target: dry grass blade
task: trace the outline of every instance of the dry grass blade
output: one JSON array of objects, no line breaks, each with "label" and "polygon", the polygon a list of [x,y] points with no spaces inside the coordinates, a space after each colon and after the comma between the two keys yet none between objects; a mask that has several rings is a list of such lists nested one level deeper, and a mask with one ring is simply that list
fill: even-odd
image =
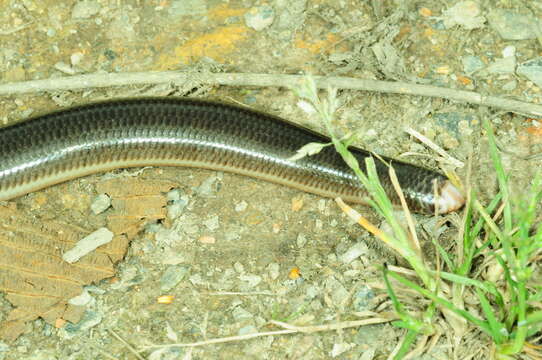
[{"label": "dry grass blade", "polygon": [[464,163],[456,159],[450,155],[442,148],[420,133],[415,130],[411,128],[406,128],[405,131],[406,132],[420,141],[443,157],[448,163],[456,167],[460,168],[464,167]]},{"label": "dry grass blade", "polygon": [[392,316],[388,317],[376,317],[368,319],[342,322],[333,324],[310,326],[297,326],[277,321],[270,321],[269,323],[285,328],[283,330],[255,333],[243,335],[211,339],[192,343],[180,343],[144,346],[138,352],[142,352],[147,350],[172,347],[194,347],[215,344],[242,341],[260,337],[301,333],[311,333],[344,329],[388,322],[395,320],[396,318]]}]

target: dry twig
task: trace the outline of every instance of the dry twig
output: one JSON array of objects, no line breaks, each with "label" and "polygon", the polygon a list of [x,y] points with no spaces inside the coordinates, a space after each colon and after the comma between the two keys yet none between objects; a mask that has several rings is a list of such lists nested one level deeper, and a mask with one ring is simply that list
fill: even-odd
[{"label": "dry twig", "polygon": [[[292,87],[297,86],[305,79],[305,75],[267,74],[233,73],[197,73],[169,71],[162,72],[104,73],[98,73],[3,84],[0,88],[0,96],[6,96],[24,93],[47,91],[79,90],[84,89],[134,85],[165,84],[165,83],[182,84],[188,81],[196,81],[202,84],[236,86],[279,87]],[[329,88],[346,89],[442,98],[460,102],[481,105],[532,116],[542,116],[542,105],[513,100],[494,96],[486,96],[475,92],[445,88],[436,86],[407,83],[343,77],[334,77],[314,76],[315,81],[318,88]]]},{"label": "dry twig", "polygon": [[374,317],[374,318],[336,323],[323,325],[309,326],[297,326],[277,321],[270,321],[270,323],[285,328],[283,330],[255,333],[243,335],[220,338],[212,339],[191,343],[179,343],[160,345],[155,345],[145,346],[140,349],[140,352],[152,349],[174,347],[194,347],[222,343],[242,341],[259,337],[300,333],[312,333],[317,332],[337,330],[387,322],[397,319],[393,317]]}]

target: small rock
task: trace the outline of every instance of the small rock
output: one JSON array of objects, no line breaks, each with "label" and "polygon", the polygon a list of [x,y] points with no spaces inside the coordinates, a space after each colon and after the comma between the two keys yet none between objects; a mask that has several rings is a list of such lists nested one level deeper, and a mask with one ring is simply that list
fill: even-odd
[{"label": "small rock", "polygon": [[4,359],[5,353],[7,353],[9,350],[9,345],[8,345],[5,343],[0,341],[0,359]]},{"label": "small rock", "polygon": [[189,271],[189,266],[183,266],[177,265],[175,266],[169,266],[164,272],[160,279],[160,288],[162,292],[167,292],[171,290],[176,286],[188,275]]},{"label": "small rock", "polygon": [[485,22],[485,18],[479,14],[481,13],[479,6],[476,2],[472,1],[462,1],[455,4],[452,8],[448,9],[443,12],[443,23],[446,28],[450,28],[456,25],[460,25],[466,29],[474,29],[482,27]]},{"label": "small rock", "polygon": [[166,337],[170,340],[174,342],[178,342],[178,336],[177,334],[171,326],[169,322],[167,320],[166,322]]},{"label": "small rock", "polygon": [[173,220],[177,218],[181,215],[183,210],[186,205],[181,202],[176,201],[170,205],[167,206],[167,214],[168,218]]},{"label": "small rock", "polygon": [[326,291],[331,298],[335,306],[341,306],[345,304],[349,294],[345,287],[336,279],[333,277],[329,277],[325,283]]},{"label": "small rock", "polygon": [[219,219],[217,215],[215,215],[211,217],[203,222],[203,223],[209,230],[213,231],[219,228]]},{"label": "small rock", "polygon": [[111,205],[111,198],[106,194],[99,194],[94,200],[92,204],[91,205],[91,211],[96,215],[101,213],[108,209]]},{"label": "small rock", "polygon": [[217,239],[212,236],[201,236],[198,240],[200,243],[205,244],[215,244]]},{"label": "small rock", "polygon": [[245,272],[244,267],[240,262],[235,262],[233,266],[235,271],[240,274],[244,273]]},{"label": "small rock", "polygon": [[300,211],[304,204],[304,201],[303,197],[299,196],[301,197],[296,197],[292,198],[291,203],[291,210],[295,212]]},{"label": "small rock", "polygon": [[180,200],[181,198],[182,193],[181,190],[177,189],[172,189],[174,190],[169,191],[166,196],[167,200],[173,202]]},{"label": "small rock", "polygon": [[84,54],[80,52],[74,52],[70,57],[70,62],[72,66],[76,66],[80,63],[84,56]]},{"label": "small rock", "polygon": [[73,248],[65,252],[62,257],[65,262],[73,263],[77,261],[82,257],[100,246],[108,243],[112,241],[114,235],[108,228],[102,227],[79,241],[76,244]]},{"label": "small rock", "polygon": [[274,13],[273,8],[267,5],[262,5],[264,6],[255,7],[246,13],[245,14],[245,21],[247,26],[252,28],[257,31],[260,31],[269,26],[273,23],[274,17]]},{"label": "small rock", "polygon": [[269,275],[272,280],[276,280],[279,277],[280,273],[280,267],[278,263],[272,263],[267,266],[267,270],[269,273]]},{"label": "small rock", "polygon": [[245,275],[240,275],[239,278],[242,281],[247,282],[248,287],[252,288],[253,287],[257,286],[262,281],[262,277],[261,277],[257,275],[247,274]]},{"label": "small rock", "polygon": [[103,318],[101,313],[95,311],[87,310],[82,318],[77,324],[67,323],[64,329],[65,334],[68,339],[73,337],[79,332],[81,332],[91,328],[97,325],[102,321]]},{"label": "small rock", "polygon": [[371,141],[377,138],[378,136],[378,134],[376,130],[372,128],[367,130],[364,136],[364,140],[369,141]]},{"label": "small rock", "polygon": [[138,267],[134,265],[127,265],[121,269],[120,274],[119,272],[120,281],[112,283],[109,287],[114,290],[124,289],[138,284],[145,280],[145,276],[141,273]]},{"label": "small rock", "polygon": [[54,64],[54,67],[55,69],[60,71],[69,75],[72,75],[76,73],[77,72],[71,65],[67,64],[64,62],[58,62]]},{"label": "small rock", "polygon": [[512,91],[516,89],[517,85],[517,81],[516,80],[512,80],[506,83],[502,86],[502,89],[506,91]]},{"label": "small rock", "polygon": [[239,322],[240,321],[253,318],[253,314],[249,312],[243,308],[239,306],[238,305],[232,312],[232,314],[235,320]]},{"label": "small rock", "polygon": [[353,299],[353,305],[356,311],[360,312],[370,310],[371,306],[371,301],[375,296],[375,294],[371,288],[367,286],[364,286],[354,294]]},{"label": "small rock", "polygon": [[200,0],[174,0],[169,7],[168,14],[173,17],[185,16],[196,15],[202,15],[207,12],[206,1]]},{"label": "small rock", "polygon": [[359,242],[348,249],[346,252],[339,256],[339,260],[346,264],[348,264],[362,255],[368,253],[368,248],[366,244],[362,242]]},{"label": "small rock", "polygon": [[443,133],[439,135],[439,140],[442,145],[444,149],[448,150],[457,148],[459,145],[459,141],[454,137],[447,133]]},{"label": "small rock", "polygon": [[217,174],[211,176],[204,180],[200,186],[197,189],[198,194],[202,196],[208,197],[213,195],[216,193],[216,189],[217,185],[215,185],[215,181],[217,184],[221,179],[221,177]]},{"label": "small rock", "polygon": [[351,343],[337,343],[335,344],[334,344],[333,348],[330,353],[331,357],[336,357],[353,348],[357,344]]},{"label": "small rock", "polygon": [[235,205],[235,211],[240,212],[245,211],[247,209],[248,205],[249,204],[245,201],[241,201]]},{"label": "small rock", "polygon": [[523,63],[518,66],[517,73],[524,76],[528,79],[534,83],[540,88],[542,89],[542,56],[528,61]]},{"label": "small rock", "polygon": [[245,326],[240,329],[239,328],[238,334],[239,336],[249,334],[256,333],[258,332],[257,328],[253,325],[248,325],[246,326]]},{"label": "small rock", "polygon": [[503,49],[502,54],[503,58],[510,57],[515,57],[516,51],[516,47],[511,45],[507,46]]},{"label": "small rock", "polygon": [[85,288],[81,294],[75,297],[71,298],[68,302],[70,304],[76,306],[85,306],[90,303],[93,299],[89,293]]},{"label": "small rock", "polygon": [[504,40],[519,40],[534,39],[541,35],[542,27],[539,20],[529,14],[522,14],[506,9],[493,9],[487,16],[490,25]]},{"label": "small rock", "polygon": [[515,56],[505,57],[506,58],[497,59],[492,63],[488,65],[486,69],[484,69],[484,73],[493,74],[510,74],[514,73],[516,66],[516,60]]},{"label": "small rock", "polygon": [[466,55],[461,58],[463,66],[463,71],[464,71],[466,75],[471,75],[477,71],[485,67],[485,63],[477,56],[471,55]]},{"label": "small rock", "polygon": [[90,17],[98,13],[101,9],[101,5],[97,1],[93,0],[88,0],[84,1],[80,1],[76,3],[72,10],[72,19],[85,19]]},{"label": "small rock", "polygon": [[207,283],[200,274],[195,274],[190,277],[189,280],[193,285],[200,286],[206,286],[207,284]]},{"label": "small rock", "polygon": [[164,245],[169,245],[173,244],[181,239],[182,236],[178,229],[174,228],[162,228],[156,233],[155,237],[157,244]]}]

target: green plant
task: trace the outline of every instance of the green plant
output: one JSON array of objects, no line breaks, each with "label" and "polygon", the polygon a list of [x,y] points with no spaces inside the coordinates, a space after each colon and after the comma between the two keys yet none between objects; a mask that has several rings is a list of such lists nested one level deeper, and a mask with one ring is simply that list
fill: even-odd
[{"label": "green plant", "polygon": [[[344,160],[353,170],[369,194],[367,201],[370,206],[387,221],[393,231],[388,234],[380,230],[357,213],[356,219],[359,223],[394,250],[410,264],[418,279],[409,279],[383,266],[383,275],[389,296],[400,319],[394,325],[407,329],[407,333],[396,358],[401,359],[415,340],[417,334],[429,335],[434,332],[434,316],[440,311],[448,321],[460,328],[465,328],[467,323],[478,328],[487,334],[493,343],[493,357],[497,359],[511,359],[524,351],[530,356],[538,356],[526,346],[528,337],[542,329],[542,311],[539,303],[542,296],[542,284],[534,278],[536,261],[542,250],[542,224],[536,224],[537,209],[542,197],[542,182],[540,172],[533,180],[527,195],[521,198],[511,196],[508,176],[504,170],[489,121],[483,122],[489,143],[489,149],[499,185],[499,192],[485,208],[476,198],[472,190],[463,215],[463,229],[458,240],[455,254],[450,255],[435,241],[435,245],[444,263],[445,270],[432,269],[424,259],[410,213],[404,201],[403,206],[407,221],[406,229],[396,217],[392,204],[379,181],[373,158],[366,159],[367,173],[362,172],[356,158],[347,150],[354,138],[339,139],[333,130],[332,121],[338,106],[335,89],[328,89],[328,99],[320,100],[313,78],[309,77],[300,87],[292,90],[301,98],[301,108],[317,112],[332,140],[330,144],[309,144],[301,149],[294,159],[316,153],[326,146],[333,145]],[[391,279],[432,301],[421,317],[410,314],[401,303],[395,293]],[[477,298],[479,305],[474,313],[465,308],[463,299],[468,295]],[[404,198],[393,169],[389,168],[390,179],[395,180],[395,188],[400,198]],[[501,275],[489,280],[484,277],[484,268]],[[477,268],[473,267],[475,262],[483,264]]]}]

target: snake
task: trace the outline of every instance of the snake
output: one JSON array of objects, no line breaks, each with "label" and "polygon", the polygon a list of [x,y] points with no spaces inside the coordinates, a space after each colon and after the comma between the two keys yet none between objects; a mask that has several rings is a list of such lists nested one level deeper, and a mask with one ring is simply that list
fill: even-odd
[{"label": "snake", "polygon": [[[50,186],[88,175],[123,168],[154,166],[175,166],[201,168],[234,173],[280,184],[325,197],[339,197],[351,204],[367,204],[369,195],[355,174],[331,145],[324,147],[319,153],[296,160],[291,157],[307,143],[330,143],[329,137],[276,116],[244,107],[194,98],[163,97],[159,98],[133,98],[104,101],[70,107],[31,118],[0,129],[0,200],[11,200]],[[402,200],[395,190],[389,174],[389,166],[393,167],[407,204],[412,211],[423,214],[444,213],[455,211],[463,206],[464,198],[459,190],[447,177],[433,170],[383,156],[376,156],[369,151],[350,145],[349,150],[359,162],[362,171],[366,171],[365,159],[373,156],[377,174],[383,188],[393,204],[399,206]]]}]

